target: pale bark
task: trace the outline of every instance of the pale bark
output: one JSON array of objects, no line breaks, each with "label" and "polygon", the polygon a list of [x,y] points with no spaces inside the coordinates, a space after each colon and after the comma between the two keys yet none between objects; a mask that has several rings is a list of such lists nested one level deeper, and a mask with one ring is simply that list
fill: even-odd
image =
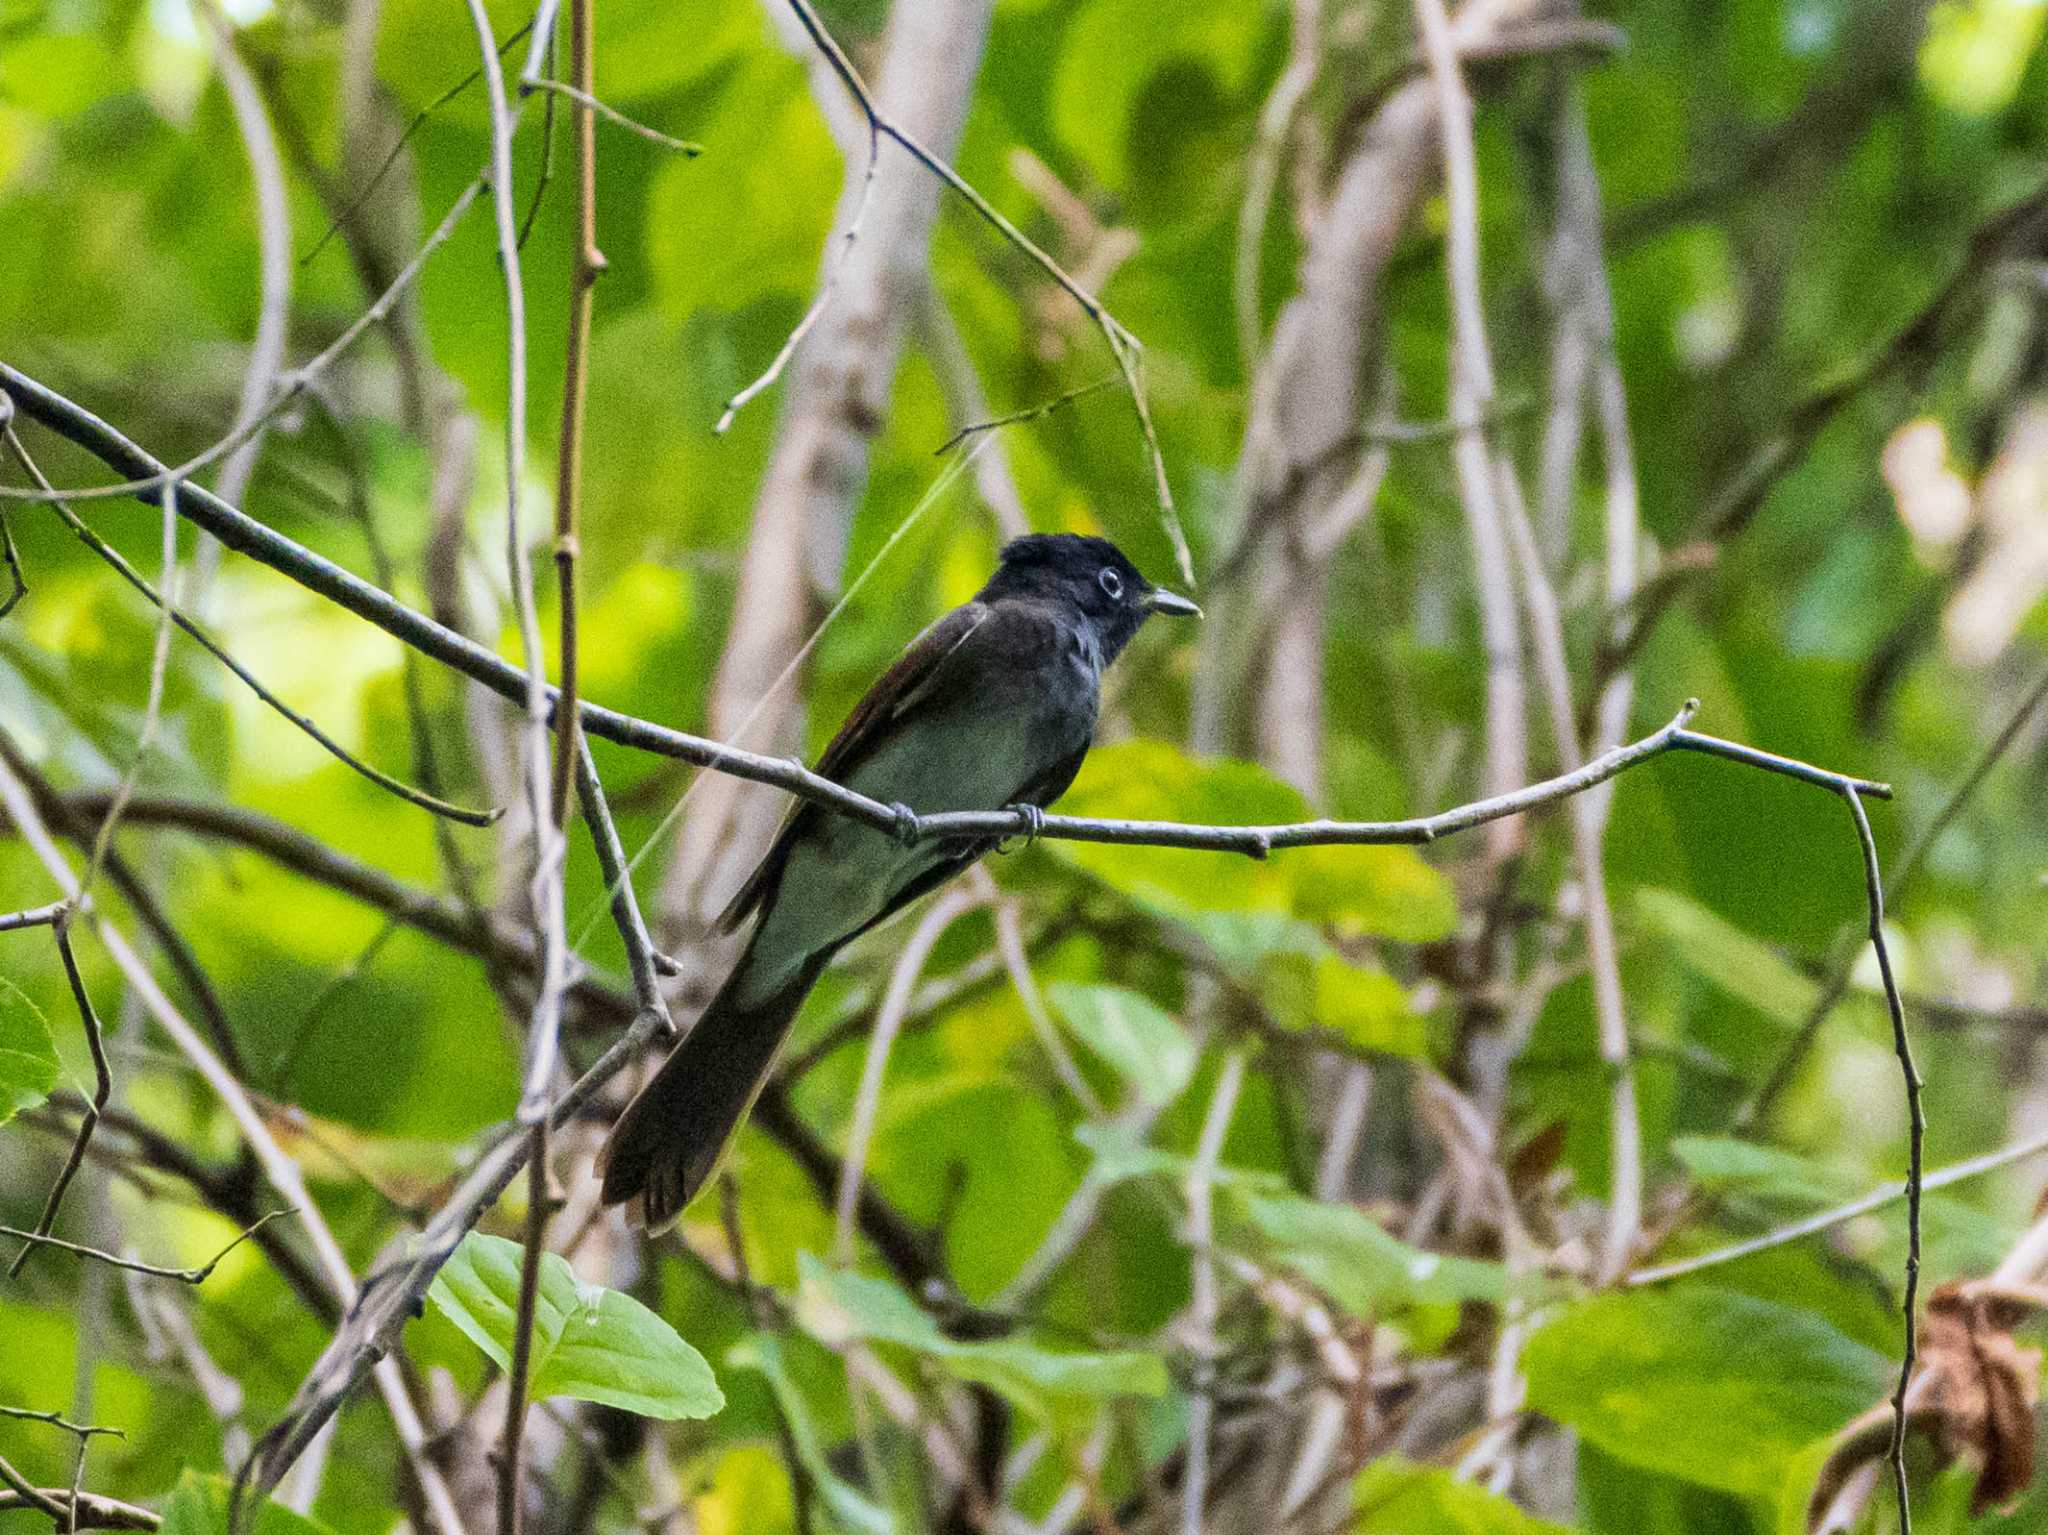
[{"label": "pale bark", "polygon": [[[729,743],[744,727],[747,746],[790,754],[801,749],[801,690],[781,678],[798,656],[818,610],[814,597],[836,591],[851,526],[866,488],[871,442],[886,421],[905,332],[917,320],[928,282],[928,248],[943,186],[901,148],[883,141],[864,213],[861,207],[870,139],[857,116],[839,137],[851,140],[845,185],[820,280],[833,284],[826,309],[792,360],[775,448],[764,476],[743,560],[727,644],[714,681],[708,718],[709,734]],[[983,53],[992,0],[901,0],[892,10],[874,95],[878,110],[940,155],[950,156],[958,142]],[[765,849],[784,808],[783,798],[720,775],[706,775],[679,833],[677,854],[657,902],[664,944],[688,952],[709,934],[709,924]],[[846,122],[840,84],[813,72],[829,115]],[[857,216],[860,231],[849,247],[844,232]]]}]

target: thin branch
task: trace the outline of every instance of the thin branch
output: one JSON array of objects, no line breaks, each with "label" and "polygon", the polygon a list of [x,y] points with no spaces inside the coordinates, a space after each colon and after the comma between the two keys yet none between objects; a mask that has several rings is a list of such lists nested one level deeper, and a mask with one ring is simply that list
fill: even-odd
[{"label": "thin branch", "polygon": [[846,1151],[841,1167],[835,1211],[834,1261],[844,1266],[853,1260],[858,1203],[877,1116],[887,1060],[910,1003],[911,995],[936,944],[955,920],[981,903],[979,894],[956,886],[948,890],[922,915],[896,962],[873,1027],[847,1135]]},{"label": "thin branch", "polygon": [[0,916],[0,933],[56,924],[72,910],[70,901],[58,901],[39,907]]},{"label": "thin branch", "polygon": [[1876,846],[1860,795],[1852,785],[1844,791],[1860,844],[1866,881],[1870,940],[1876,954],[1893,1031],[1894,1045],[1904,1080],[1909,1114],[1909,1166],[1907,1182],[1908,1242],[1903,1300],[1903,1353],[1894,1401],[1894,1424],[1889,1452],[1902,1535],[1911,1535],[1911,1516],[1904,1450],[1906,1427],[1906,1394],[1916,1354],[1917,1296],[1921,1241],[1922,1151],[1926,1125],[1921,1101],[1921,1080],[1915,1066],[1901,1001],[1884,934],[1884,891]]},{"label": "thin branch", "polygon": [[[482,78],[483,68],[479,64],[453,86],[449,87],[414,115],[354,198],[338,210],[321,235],[298,263],[302,267],[311,263],[346,223],[367,204],[415,134],[438,112]],[[496,48],[500,58],[527,35],[534,23],[529,19],[510,34]]]},{"label": "thin branch", "polygon": [[83,1162],[95,1130],[112,1094],[112,1078],[99,1022],[77,964],[69,932],[74,913],[80,909],[81,893],[66,903],[67,910],[52,926],[65,973],[81,1020],[95,1072],[96,1083],[93,1098],[87,1102],[73,1146],[47,1198],[34,1232],[24,1236],[24,1244],[8,1266],[8,1278],[16,1278],[32,1250],[53,1228],[66,1191]]},{"label": "thin branch", "polygon": [[51,503],[76,536],[143,596],[255,693],[257,697],[341,762],[376,785],[421,808],[464,824],[479,827],[491,825],[502,815],[502,809],[474,810],[459,806],[403,783],[355,756],[307,716],[292,708],[262,683],[195,620],[171,602],[118,552],[85,523],[53,487],[10,426],[0,428],[6,447],[39,487],[59,497]]},{"label": "thin branch", "polygon": [[1068,404],[1121,382],[1120,375],[1108,375],[1068,390],[1054,398],[1034,406],[990,419],[973,422],[963,426],[932,452],[940,457],[971,436],[1042,418]]},{"label": "thin branch", "polygon": [[[563,894],[565,841],[552,813],[551,752],[547,736],[550,700],[531,569],[520,514],[526,447],[526,319],[516,231],[513,222],[512,146],[520,105],[510,103],[483,0],[469,0],[469,11],[478,36],[490,108],[492,204],[505,297],[507,366],[505,552],[525,665],[518,697],[527,715],[521,751],[532,852],[527,898],[541,937],[541,975],[532,1010],[519,1111],[521,1122],[531,1127],[546,1117],[546,1097],[556,1064],[562,995],[567,983],[567,944]],[[552,3],[547,21],[537,23],[529,48],[529,76],[536,75],[539,54],[552,35]]]},{"label": "thin branch", "polygon": [[[1600,804],[1582,796],[1569,806],[1574,853],[1585,906],[1585,931],[1601,1054],[1609,1076],[1612,1173],[1606,1240],[1596,1273],[1604,1283],[1625,1269],[1640,1231],[1644,1173],[1642,1135],[1615,932],[1603,868]],[[1490,409],[1496,390],[1480,295],[1477,175],[1470,100],[1460,74],[1443,0],[1417,0],[1416,15],[1438,94],[1450,218],[1446,260],[1454,318],[1453,375],[1462,381],[1460,403]],[[1582,764],[1561,615],[1510,458],[1477,433],[1460,439],[1457,458],[1468,489],[1483,483],[1489,494],[1483,497],[1514,556],[1558,759],[1567,771]]]},{"label": "thin branch", "polygon": [[[237,47],[234,30],[216,0],[203,0],[195,6],[213,35],[216,66],[249,162],[257,219],[260,283],[258,319],[240,389],[236,427],[253,427],[244,441],[229,455],[216,484],[220,495],[232,502],[244,498],[262,444],[263,428],[256,423],[284,365],[292,278],[290,210],[281,156],[261,91]],[[217,543],[203,543],[193,566],[194,603],[202,603],[221,552]]]},{"label": "thin branch", "polygon": [[[1662,1283],[1796,1242],[1907,1198],[1911,1184],[1903,1182],[1885,1185],[1860,1197],[1753,1237],[1684,1259],[1636,1270],[1625,1276],[1624,1284],[1631,1287]],[[1920,1185],[1923,1193],[1934,1191],[2048,1152],[2048,1130],[2005,1147],[1923,1175]]]},{"label": "thin branch", "polygon": [[551,92],[560,95],[588,112],[594,112],[609,121],[659,146],[692,158],[702,154],[703,146],[695,142],[670,136],[634,119],[578,86],[542,77],[521,83],[522,94],[537,91]]},{"label": "thin branch", "polygon": [[1101,331],[1131,395],[1141,433],[1150,454],[1163,527],[1172,546],[1183,580],[1194,581],[1191,555],[1179,521],[1143,383],[1143,345],[1109,311],[945,161],[880,113],[861,75],[825,27],[808,0],[788,0],[799,22],[855,100],[869,123],[871,133],[890,138],[965,199],[978,215],[1046,272],[1085,311]]},{"label": "thin branch", "polygon": [[[0,561],[4,563],[10,579],[10,590],[6,598],[0,601],[0,619],[4,619],[27,593],[28,588],[12,533],[11,524],[4,507],[0,505]],[[12,409],[10,400],[0,415],[0,419],[11,419]]]},{"label": "thin branch", "polygon": [[1261,109],[1256,137],[1247,160],[1245,194],[1238,218],[1233,279],[1240,365],[1248,376],[1258,365],[1261,352],[1261,261],[1267,227],[1288,133],[1316,78],[1321,57],[1323,16],[1321,0],[1292,0],[1288,61]]},{"label": "thin branch", "polygon": [[[227,1256],[273,1221],[299,1212],[293,1209],[278,1209],[267,1213],[252,1225],[241,1231],[206,1264],[192,1268],[179,1268],[154,1265],[122,1257],[106,1251],[39,1233],[0,1225],[0,1235],[20,1239],[32,1245],[51,1248],[105,1264],[118,1269],[196,1286],[204,1283]],[[0,1413],[13,1413],[10,1409],[0,1408]]]},{"label": "thin branch", "polygon": [[1220,1347],[1216,1332],[1221,1303],[1215,1262],[1213,1184],[1224,1143],[1244,1080],[1247,1053],[1241,1046],[1227,1053],[1217,1079],[1185,1181],[1188,1221],[1187,1243],[1192,1261],[1191,1348],[1203,1373],[1189,1399],[1185,1469],[1181,1486],[1181,1535],[1202,1535],[1207,1526],[1206,1513],[1210,1451],[1209,1439],[1214,1407],[1212,1373]]},{"label": "thin branch", "polygon": [[879,121],[870,111],[866,156],[860,189],[837,250],[828,257],[827,268],[814,299],[763,372],[729,399],[712,431],[721,436],[731,427],[739,411],[779,380],[799,346],[825,313],[872,201],[879,158]]},{"label": "thin branch", "polygon": [[[536,1305],[551,1201],[548,1186],[549,1125],[545,1116],[528,1131],[528,1203],[510,1363],[508,1370],[505,1414],[497,1458],[499,1535],[521,1535],[524,1508],[523,1431],[529,1390]],[[586,4],[589,0],[572,0],[572,6]]]},{"label": "thin branch", "polygon": [[[324,370],[354,345],[366,331],[384,320],[436,250],[448,240],[489,179],[486,174],[472,181],[457,197],[441,221],[387,287],[330,345],[301,367],[280,377],[274,399],[253,417],[183,464],[166,468],[131,449],[128,457],[149,463],[151,472],[123,483],[45,491],[0,485],[0,499],[30,502],[79,501],[129,497],[156,503],[165,487],[185,481],[250,440],[304,393]],[[0,362],[10,392],[21,375]],[[38,412],[18,396],[16,403],[31,416]],[[241,547],[209,527],[230,548]]]},{"label": "thin branch", "polygon": [[999,954],[1032,1029],[1053,1068],[1055,1075],[1085,1113],[1098,1118],[1104,1110],[1064,1043],[1032,973],[1023,938],[1017,904],[1002,900],[984,869],[980,871],[992,906],[991,913]]},{"label": "thin branch", "polygon": [[[1924,829],[1919,833],[1882,888],[1886,904],[1893,903],[1918,871],[1938,838],[1957,818],[1989,774],[2048,699],[2048,670],[2043,671]],[[1844,948],[1814,1004],[1754,1095],[1738,1109],[1734,1123],[1739,1130],[1759,1122],[1777,1102],[1824,1024],[1849,989],[1856,953]]]},{"label": "thin branch", "polygon": [[97,1494],[65,1489],[38,1489],[17,1478],[12,1468],[0,1461],[0,1481],[9,1482],[11,1490],[0,1490],[0,1512],[30,1507],[57,1520],[59,1529],[160,1530],[163,1517],[148,1509]]}]

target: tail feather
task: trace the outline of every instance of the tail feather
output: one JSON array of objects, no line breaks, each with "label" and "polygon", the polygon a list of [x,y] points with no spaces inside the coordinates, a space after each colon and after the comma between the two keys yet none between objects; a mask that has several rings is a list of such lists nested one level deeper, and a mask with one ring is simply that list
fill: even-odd
[{"label": "tail feather", "polygon": [[744,957],[690,1031],[619,1118],[599,1158],[605,1204],[628,1203],[630,1220],[654,1233],[671,1225],[710,1179],[734,1133],[754,1103],[793,1020],[829,957],[822,955],[804,965],[787,983],[760,1001],[746,1005],[737,1000],[749,965]]}]

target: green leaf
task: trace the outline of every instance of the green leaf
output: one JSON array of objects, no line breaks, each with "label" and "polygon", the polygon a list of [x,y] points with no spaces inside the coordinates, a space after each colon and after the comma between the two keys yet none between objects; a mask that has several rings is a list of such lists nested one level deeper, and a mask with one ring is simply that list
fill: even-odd
[{"label": "green leaf", "polygon": [[1689,1286],[1674,1290],[1605,1294],[1573,1304],[1532,1336],[1523,1354],[1531,1405],[1621,1461],[1741,1495],[1770,1498],[1778,1494],[1789,1461],[1816,1438],[1839,1428],[1885,1392],[1890,1366],[1880,1354],[1848,1339],[1811,1312],[1712,1287]]},{"label": "green leaf", "polygon": [[[1385,936],[1408,942],[1433,941],[1454,929],[1457,909],[1448,882],[1408,847],[1336,847],[1285,849],[1262,861],[1191,850],[1056,842],[1052,852],[1134,899],[1188,923],[1238,959],[1302,937],[1283,926],[1288,917],[1326,924],[1348,934]],[[1139,739],[1093,750],[1059,809],[1073,815],[1224,825],[1283,824],[1310,818],[1310,808],[1298,792],[1255,764],[1234,759],[1192,757],[1163,740]]]},{"label": "green leaf", "polygon": [[1458,916],[1455,895],[1446,877],[1411,848],[1403,846],[1354,846],[1328,845],[1288,850],[1280,854],[1296,891],[1295,911],[1303,918],[1326,923],[1346,934],[1380,936],[1408,943],[1435,942],[1455,932]]},{"label": "green leaf", "polygon": [[1728,1137],[1683,1137],[1673,1140],[1672,1151],[1702,1185],[1812,1204],[1824,1203],[1842,1197],[1845,1184],[1808,1158],[1774,1147]]},{"label": "green leaf", "polygon": [[840,1525],[861,1535],[893,1535],[897,1523],[887,1508],[876,1503],[838,1474],[827,1454],[810,1407],[790,1373],[782,1351],[781,1341],[771,1333],[752,1333],[735,1343],[725,1356],[729,1366],[759,1371],[768,1381],[799,1459]]},{"label": "green leaf", "polygon": [[49,1023],[28,996],[13,983],[0,976],[0,1125],[22,1110],[41,1103],[58,1080],[59,1064]]},{"label": "green leaf", "polygon": [[1672,944],[1681,963],[1718,988],[1779,1023],[1790,1027],[1799,1025],[1818,1001],[1819,987],[1769,946],[1688,898],[1669,889],[1641,889],[1635,898],[1640,919]]},{"label": "green leaf", "polygon": [[[568,1262],[556,1253],[542,1255],[533,1329],[531,1387],[532,1397],[570,1396],[661,1419],[708,1417],[724,1406],[724,1398],[703,1356],[643,1304],[617,1291],[579,1284]],[[433,1281],[428,1298],[499,1366],[509,1368],[523,1250],[518,1242],[471,1232]]]},{"label": "green leaf", "polygon": [[[1299,793],[1254,764],[1230,759],[1196,759],[1163,740],[1143,738],[1095,749],[1087,757],[1076,782],[1059,804],[1060,811],[1073,815],[1231,825],[1289,822],[1307,818],[1309,808]],[[1290,912],[1293,888],[1284,870],[1285,853],[1263,861],[1193,850],[1058,841],[1048,844],[1054,855],[1083,869],[1112,888],[1166,912]]]},{"label": "green leaf", "polygon": [[1376,1316],[1394,1307],[1506,1298],[1511,1284],[1506,1270],[1496,1263],[1431,1253],[1399,1241],[1358,1209],[1286,1195],[1247,1194],[1245,1204],[1250,1220],[1277,1250],[1280,1259],[1357,1316]]},{"label": "green leaf", "polygon": [[[225,1477],[204,1476],[187,1469],[182,1475],[164,1509],[161,1535],[226,1535],[232,1486]],[[250,1519],[246,1513],[240,1528],[251,1535],[329,1535],[327,1526],[266,1499]]]},{"label": "green leaf", "polygon": [[1410,1007],[1406,990],[1382,969],[1354,964],[1327,947],[1311,960],[1301,955],[1281,955],[1269,960],[1263,971],[1263,995],[1269,1009],[1287,1027],[1304,1032],[1327,1029],[1357,1048],[1415,1058],[1427,1056],[1427,1042],[1422,1018]]},{"label": "green leaf", "polygon": [[800,1257],[799,1319],[809,1333],[834,1347],[854,1339],[899,1345],[936,1361],[959,1378],[985,1384],[1044,1416],[1052,1398],[1165,1395],[1170,1380],[1157,1354],[1133,1352],[1055,1352],[1018,1338],[966,1341],[948,1338],[928,1314],[891,1281],[829,1266],[812,1254]]},{"label": "green leaf", "polygon": [[1354,1485],[1354,1504],[1360,1514],[1352,1535],[1570,1535],[1564,1527],[1529,1515],[1507,1499],[1456,1478],[1448,1469],[1414,1464],[1398,1456],[1386,1456],[1369,1465]]},{"label": "green leaf", "polygon": [[1049,987],[1048,998],[1069,1028],[1131,1083],[1143,1101],[1154,1104],[1168,1103],[1185,1088],[1198,1060],[1198,1050],[1179,1023],[1147,998],[1126,988],[1061,982]]}]

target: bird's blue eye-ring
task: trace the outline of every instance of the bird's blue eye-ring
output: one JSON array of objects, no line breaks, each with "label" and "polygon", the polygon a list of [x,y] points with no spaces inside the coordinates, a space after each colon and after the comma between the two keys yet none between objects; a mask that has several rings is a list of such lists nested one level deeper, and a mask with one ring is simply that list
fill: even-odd
[{"label": "bird's blue eye-ring", "polygon": [[1120,600],[1123,594],[1123,585],[1120,575],[1113,569],[1106,567],[1100,571],[1098,578],[1099,584],[1107,596],[1113,600]]}]

